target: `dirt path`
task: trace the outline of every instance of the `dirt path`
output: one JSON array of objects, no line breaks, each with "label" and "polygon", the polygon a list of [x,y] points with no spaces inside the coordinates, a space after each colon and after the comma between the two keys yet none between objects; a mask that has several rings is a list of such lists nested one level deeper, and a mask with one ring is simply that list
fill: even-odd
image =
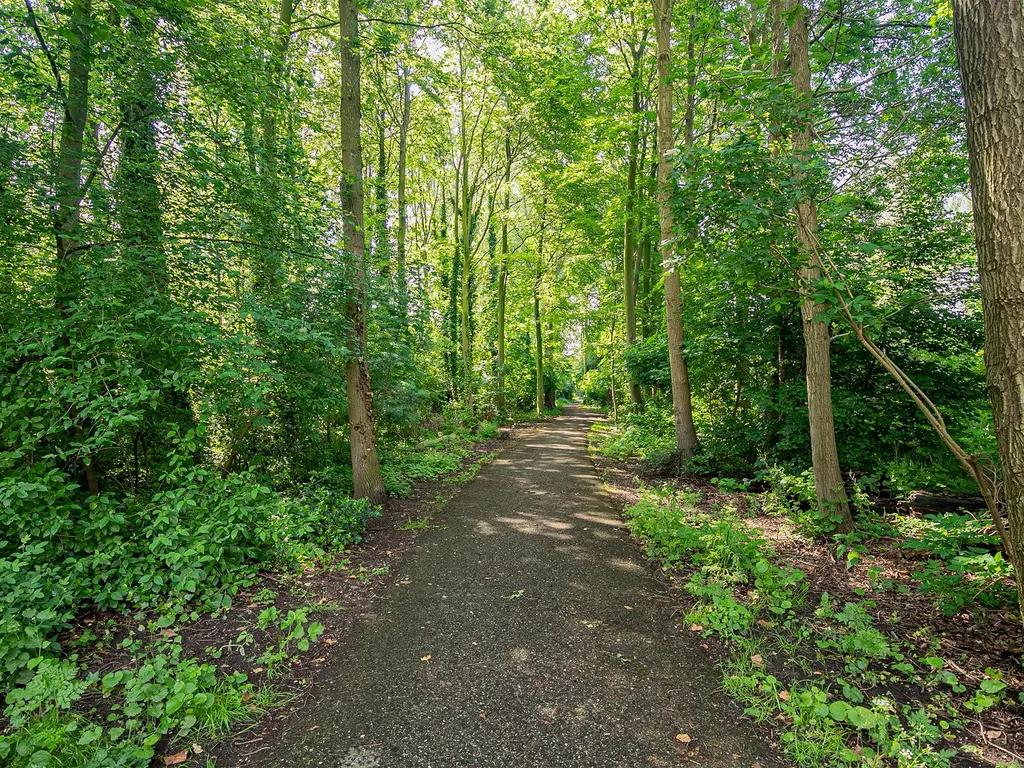
[{"label": "dirt path", "polygon": [[[629,538],[586,453],[587,431],[595,416],[578,408],[510,448],[466,486],[422,535],[368,618],[353,634],[307,705],[291,717],[268,764],[291,768],[326,766],[333,768],[535,768],[776,765],[758,734],[720,690],[719,671],[710,667],[697,637],[681,629],[673,605]],[[687,734],[692,741],[684,745],[675,735]]]}]

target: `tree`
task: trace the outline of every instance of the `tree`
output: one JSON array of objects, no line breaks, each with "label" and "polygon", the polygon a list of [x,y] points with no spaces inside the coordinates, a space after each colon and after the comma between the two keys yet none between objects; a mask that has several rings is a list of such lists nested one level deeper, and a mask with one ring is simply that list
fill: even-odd
[{"label": "tree", "polygon": [[822,514],[836,519],[836,531],[849,533],[854,527],[841,473],[835,435],[831,389],[830,328],[813,293],[822,273],[812,256],[818,228],[817,209],[814,198],[806,189],[806,166],[810,159],[812,124],[808,113],[812,94],[807,32],[806,11],[801,0],[787,0],[786,13],[789,19],[789,52],[792,84],[797,107],[795,111],[797,123],[792,133],[792,146],[795,165],[794,179],[800,194],[794,206],[797,228],[797,247],[801,260],[798,276],[805,349],[805,373],[807,389],[807,405],[816,494]]},{"label": "tree", "polygon": [[670,41],[672,14],[672,0],[652,0],[657,42],[658,97],[657,101],[658,185],[659,216],[661,229],[661,251],[664,270],[664,289],[673,412],[677,448],[682,462],[693,456],[697,445],[697,435],[693,420],[692,397],[684,345],[681,284],[676,259],[674,224],[671,202],[673,193],[673,175],[670,157],[674,147],[673,118],[673,95]]},{"label": "tree", "polygon": [[966,104],[966,119],[976,243],[985,327],[985,363],[1002,475],[1001,501],[1009,520],[1009,536],[1021,605],[1024,610],[1024,483],[1024,164],[1020,161],[1024,154],[1024,9],[1019,2],[975,2],[955,0],[952,4],[958,58]]},{"label": "tree", "polygon": [[352,329],[346,371],[347,397],[349,413],[350,445],[355,498],[368,498],[372,504],[384,502],[385,494],[377,452],[371,384],[367,356],[366,281],[362,177],[360,71],[358,12],[355,0],[339,0],[339,13],[341,77],[341,134],[343,179],[342,184],[342,203],[345,244],[351,263],[351,282],[346,314]]}]

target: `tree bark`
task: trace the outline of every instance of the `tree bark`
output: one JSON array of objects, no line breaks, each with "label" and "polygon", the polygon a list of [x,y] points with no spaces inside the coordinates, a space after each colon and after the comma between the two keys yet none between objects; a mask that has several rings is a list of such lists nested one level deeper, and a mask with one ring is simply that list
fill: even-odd
[{"label": "tree bark", "polygon": [[545,212],[545,206],[542,201],[540,230],[538,245],[538,267],[533,288],[533,316],[536,344],[536,410],[537,416],[542,416],[544,408],[544,370],[543,347],[543,335],[540,311],[540,292],[543,275],[544,256]]},{"label": "tree bark", "polygon": [[[284,75],[291,35],[291,22],[293,11],[293,0],[280,0],[278,11],[278,23],[277,34],[273,44],[266,100],[262,108],[262,161],[260,165],[260,175],[264,197],[256,213],[263,219],[260,236],[268,241],[259,251],[259,261],[255,280],[257,292],[263,296],[277,293],[283,281],[281,253],[283,249],[281,221],[283,206],[280,170],[278,164],[278,118],[282,111],[285,91]],[[261,335],[265,335],[265,329],[261,329]]]},{"label": "tree bark", "polygon": [[[82,178],[85,126],[89,109],[89,84],[92,60],[91,40],[92,0],[76,0],[72,3],[66,37],[69,42],[68,82],[63,97],[63,115],[58,153],[56,181],[56,207],[54,221],[56,260],[56,291],[55,306],[63,319],[68,320],[69,310],[79,291],[79,279],[73,251],[80,243],[80,210],[83,197]],[[81,453],[87,487],[91,496],[99,493],[98,465],[94,455],[83,446]],[[67,406],[76,437],[83,445],[88,439],[89,427],[79,415],[78,403],[72,402]],[[69,330],[64,330],[64,343],[70,347]]]},{"label": "tree bark", "polygon": [[496,373],[497,387],[496,402],[500,413],[505,409],[505,340],[506,308],[509,248],[508,243],[508,220],[510,212],[510,183],[512,162],[513,158],[510,135],[505,135],[505,153],[506,161],[504,179],[505,184],[504,195],[504,214],[501,225],[501,247],[497,287],[496,309],[497,317],[497,348]]},{"label": "tree bark", "polygon": [[362,178],[360,71],[358,12],[356,0],[339,0],[341,80],[342,207],[344,218],[344,240],[351,259],[351,275],[350,296],[346,308],[347,318],[352,327],[350,354],[346,367],[346,377],[354,498],[367,498],[373,504],[383,503],[385,494],[376,448],[370,374],[367,359],[367,327],[365,241]]},{"label": "tree bark", "polygon": [[1019,0],[952,0],[956,46],[966,104],[966,123],[976,240],[985,332],[985,365],[1002,476],[1001,501],[1010,525],[1008,533],[1021,606],[1024,611],[1024,161],[1024,9]]},{"label": "tree bark", "polygon": [[609,356],[610,366],[610,396],[612,411],[613,422],[617,422],[617,401],[615,389],[615,366],[614,361],[615,357],[614,340],[615,321],[613,316],[610,324],[609,341],[609,348],[610,352]]},{"label": "tree bark", "polygon": [[544,371],[542,327],[540,313],[540,278],[538,277],[534,284],[533,297],[533,316],[536,346],[536,363],[535,367],[536,383],[536,392],[535,403],[537,416],[542,416],[544,407]]},{"label": "tree bark", "polygon": [[664,289],[674,422],[677,446],[681,461],[686,461],[694,455],[697,443],[697,436],[692,413],[692,396],[686,360],[683,353],[684,341],[681,284],[679,274],[674,262],[675,250],[672,244],[674,223],[671,205],[673,179],[668,153],[674,148],[673,119],[673,97],[670,44],[672,0],[652,0],[657,41],[658,100],[657,104],[658,180],[658,202],[661,233],[661,249],[664,272]]},{"label": "tree bark", "polygon": [[409,292],[407,279],[406,256],[407,215],[406,198],[408,138],[411,120],[411,81],[407,68],[402,68],[403,83],[403,104],[399,138],[398,183],[397,197],[398,217],[396,264],[395,278],[398,291],[399,310],[403,319],[408,317]]},{"label": "tree bark", "polygon": [[[636,269],[637,265],[637,251],[635,243],[636,229],[634,215],[639,146],[639,122],[641,114],[640,74],[639,69],[645,46],[641,43],[632,49],[632,68],[629,74],[631,79],[632,101],[630,117],[632,122],[629,135],[628,161],[623,248],[623,294],[627,349],[635,344],[637,340],[636,303],[637,293]],[[642,395],[639,383],[631,375],[629,380],[631,401],[636,406],[642,405]]]},{"label": "tree bark", "polygon": [[153,40],[156,29],[156,19],[145,20],[132,16],[128,21],[126,64],[132,75],[130,84],[121,94],[122,129],[120,162],[118,169],[118,216],[125,253],[125,266],[133,275],[140,274],[148,283],[152,293],[166,295],[169,288],[169,278],[163,246],[162,216],[163,198],[157,179],[160,163],[154,123],[159,106],[157,87],[152,68]]},{"label": "tree bark", "polygon": [[[460,201],[462,224],[461,236],[462,267],[460,301],[460,312],[461,326],[460,331],[465,409],[471,412],[473,408],[472,355],[470,290],[472,273],[471,252],[473,228],[472,221],[472,199],[470,185],[469,161],[472,150],[468,136],[466,122],[467,116],[465,98],[465,81],[463,76],[460,87],[460,141],[462,184]],[[464,74],[462,51],[460,47],[459,52],[460,71]]]},{"label": "tree bark", "polygon": [[378,113],[377,136],[377,159],[374,189],[375,205],[374,216],[375,229],[373,245],[373,261],[376,265],[380,275],[386,278],[390,271],[390,259],[387,220],[387,156],[385,124],[386,120],[386,113],[382,108]]},{"label": "tree bark", "polygon": [[[829,324],[820,319],[822,308],[814,301],[813,290],[822,275],[813,252],[816,246],[817,218],[815,199],[803,189],[795,207],[797,226],[797,246],[802,262],[797,278],[801,297],[801,311],[805,349],[809,428],[816,494],[821,513],[835,520],[835,531],[848,532],[853,529],[853,521],[842,478],[836,444],[831,389]],[[797,166],[794,172],[794,180],[798,189],[806,183],[806,173],[798,166],[810,160],[812,129],[811,120],[807,114],[812,96],[811,87],[806,10],[800,0],[786,0],[786,10],[789,17],[789,39],[791,76],[796,102],[796,123],[792,135],[792,148]]]}]

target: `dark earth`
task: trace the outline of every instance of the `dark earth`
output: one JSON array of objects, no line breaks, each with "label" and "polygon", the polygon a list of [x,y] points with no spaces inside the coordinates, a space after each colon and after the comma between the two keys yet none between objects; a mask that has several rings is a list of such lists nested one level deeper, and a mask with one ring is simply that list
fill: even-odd
[{"label": "dark earth", "polygon": [[397,568],[392,587],[382,592],[337,650],[303,707],[293,712],[276,737],[275,747],[260,754],[260,764],[284,767],[327,766],[333,768],[500,767],[767,766],[778,765],[764,737],[720,688],[720,672],[710,664],[699,637],[680,625],[682,618],[662,579],[648,565],[622,525],[618,510],[587,455],[587,432],[597,415],[569,407],[562,416],[515,443],[456,495]]}]

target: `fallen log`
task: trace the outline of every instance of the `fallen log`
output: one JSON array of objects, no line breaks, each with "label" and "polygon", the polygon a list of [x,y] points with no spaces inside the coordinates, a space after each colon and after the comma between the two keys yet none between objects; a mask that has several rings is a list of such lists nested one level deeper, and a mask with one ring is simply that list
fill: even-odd
[{"label": "fallen log", "polygon": [[942,494],[923,491],[912,491],[904,504],[917,511],[942,513],[955,512],[963,510],[972,511],[986,510],[985,499],[981,496]]}]

